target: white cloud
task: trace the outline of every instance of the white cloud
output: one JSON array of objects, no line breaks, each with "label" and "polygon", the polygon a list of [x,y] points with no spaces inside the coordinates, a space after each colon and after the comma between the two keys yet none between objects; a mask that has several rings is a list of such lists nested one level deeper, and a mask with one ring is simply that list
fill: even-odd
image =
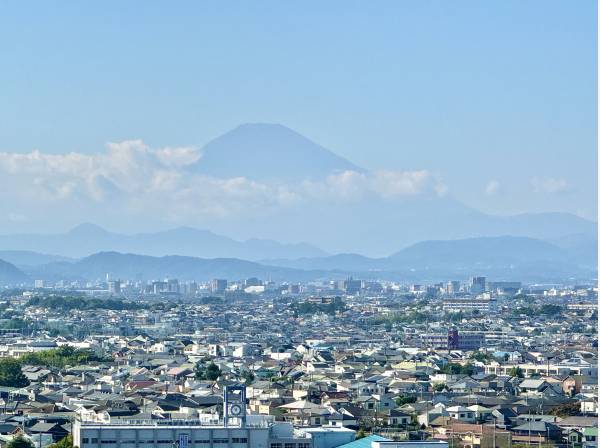
[{"label": "white cloud", "polygon": [[489,196],[496,195],[499,191],[501,186],[499,182],[496,180],[490,180],[486,185],[484,189],[485,194]]},{"label": "white cloud", "polygon": [[563,192],[568,190],[569,186],[568,182],[564,179],[560,178],[554,178],[544,177],[542,178],[536,177],[531,178],[531,183],[534,193],[541,193],[554,194]]},{"label": "white cloud", "polygon": [[432,180],[431,174],[424,170],[418,171],[379,171],[375,173],[374,182],[374,190],[385,197],[410,196],[422,193],[430,187]]},{"label": "white cloud", "polygon": [[46,154],[36,150],[27,154],[0,152],[0,198],[7,206],[23,206],[34,209],[42,205],[60,213],[83,213],[83,209],[104,204],[111,206],[105,210],[124,216],[144,217],[152,213],[159,213],[174,221],[216,217],[237,216],[314,201],[356,201],[370,197],[390,199],[426,194],[444,195],[447,187],[427,171],[378,171],[371,173],[348,171],[333,174],[320,181],[308,181],[291,184],[258,182],[242,177],[223,179],[198,174],[189,166],[201,159],[199,151],[191,147],[152,149],[139,139],[107,144],[106,151],[96,154],[69,153],[63,154]]},{"label": "white cloud", "polygon": [[323,181],[307,181],[302,184],[302,190],[296,193],[301,196],[307,195],[312,199],[327,198],[335,200],[348,200],[355,201],[370,196],[377,196],[388,199],[407,197],[428,193],[432,193],[442,196],[446,191],[446,186],[426,170],[412,171],[397,171],[381,170],[370,173],[347,171],[330,175]]},{"label": "white cloud", "polygon": [[193,164],[199,160],[201,156],[200,152],[195,147],[183,147],[177,148],[167,147],[155,151],[157,158],[166,166],[172,166],[179,167]]}]

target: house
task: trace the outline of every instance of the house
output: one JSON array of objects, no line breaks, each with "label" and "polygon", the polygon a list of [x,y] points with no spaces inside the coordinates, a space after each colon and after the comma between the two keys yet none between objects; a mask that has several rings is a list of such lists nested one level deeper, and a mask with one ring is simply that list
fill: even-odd
[{"label": "house", "polygon": [[527,378],[522,381],[519,385],[518,388],[521,394],[541,394],[549,385],[545,380],[541,379]]},{"label": "house", "polygon": [[562,439],[562,431],[560,427],[552,423],[541,421],[530,421],[511,429],[513,442],[520,443],[528,443],[532,442],[537,443],[548,443],[553,441],[557,442]]},{"label": "house", "polygon": [[449,416],[454,419],[461,422],[472,423],[476,422],[476,412],[466,407],[462,406],[453,406],[446,408],[446,410]]},{"label": "house", "polygon": [[492,411],[492,417],[496,425],[500,427],[505,429],[510,427],[517,416],[516,412],[514,412],[511,408],[505,407],[494,409]]},{"label": "house", "polygon": [[409,425],[412,421],[412,416],[410,414],[398,409],[390,409],[383,412],[384,416],[384,421],[388,426],[401,427],[405,427]]}]

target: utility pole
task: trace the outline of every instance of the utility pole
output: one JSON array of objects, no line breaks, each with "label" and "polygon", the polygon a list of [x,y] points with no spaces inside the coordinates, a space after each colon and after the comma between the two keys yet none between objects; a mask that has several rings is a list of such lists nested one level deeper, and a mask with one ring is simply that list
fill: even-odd
[{"label": "utility pole", "polygon": [[528,445],[531,446],[531,411],[529,410],[528,428]]}]

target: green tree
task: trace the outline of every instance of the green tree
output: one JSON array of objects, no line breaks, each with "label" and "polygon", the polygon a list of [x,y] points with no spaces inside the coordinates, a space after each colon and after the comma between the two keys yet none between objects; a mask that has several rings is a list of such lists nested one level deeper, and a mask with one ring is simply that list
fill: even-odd
[{"label": "green tree", "polygon": [[441,392],[445,390],[447,386],[445,383],[437,383],[433,385],[433,390],[437,392]]},{"label": "green tree", "polygon": [[244,380],[246,384],[250,384],[255,380],[255,376],[253,372],[249,370],[244,370],[241,375]]},{"label": "green tree", "polygon": [[67,365],[78,365],[87,364],[91,362],[97,362],[110,361],[111,359],[104,357],[98,357],[95,353],[88,349],[76,349],[68,345],[64,345],[59,348],[32,353],[27,353],[19,358],[21,363],[39,366],[54,367],[62,368]]},{"label": "green tree", "polygon": [[15,437],[6,445],[6,448],[34,448],[34,444],[27,438],[26,439],[23,435],[19,435]]},{"label": "green tree", "polygon": [[457,374],[462,374],[470,376],[476,371],[472,364],[468,363],[464,365],[459,364],[455,363],[448,363],[440,369],[441,373],[452,374],[456,375]]},{"label": "green tree", "polygon": [[513,377],[524,378],[524,374],[522,369],[520,367],[516,366],[514,367],[512,367],[508,372],[509,376]]},{"label": "green tree", "polygon": [[397,397],[396,396],[395,402],[397,406],[401,406],[405,404],[411,403],[415,403],[417,400],[416,396],[407,396],[401,395]]},{"label": "green tree", "polygon": [[215,363],[211,361],[208,365],[205,362],[201,361],[196,364],[195,369],[195,375],[196,379],[201,380],[205,380],[214,381],[219,378],[221,374],[221,370]]},{"label": "green tree", "polygon": [[0,386],[9,387],[24,387],[28,385],[29,381],[21,371],[21,364],[17,359],[11,358],[6,358],[1,360],[0,361]]},{"label": "green tree", "polygon": [[206,377],[208,380],[213,381],[217,380],[221,374],[221,369],[214,363],[212,362],[207,366],[206,371]]},{"label": "green tree", "polygon": [[552,408],[549,412],[549,414],[565,418],[566,417],[579,415],[580,411],[580,402],[574,402],[562,404]]},{"label": "green tree", "polygon": [[71,434],[68,435],[57,442],[49,445],[48,448],[73,448],[73,438]]},{"label": "green tree", "polygon": [[562,311],[562,307],[557,305],[550,304],[546,304],[541,306],[539,312],[546,315],[555,316],[559,315]]}]

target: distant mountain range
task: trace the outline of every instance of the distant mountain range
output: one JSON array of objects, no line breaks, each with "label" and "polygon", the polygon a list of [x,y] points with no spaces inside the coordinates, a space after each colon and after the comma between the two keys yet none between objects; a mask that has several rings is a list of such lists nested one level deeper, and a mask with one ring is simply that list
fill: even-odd
[{"label": "distant mountain range", "polygon": [[[560,238],[575,234],[596,235],[597,223],[566,213],[542,213],[501,216],[487,214],[466,205],[449,194],[440,196],[432,192],[421,192],[416,195],[384,195],[368,194],[348,200],[334,200],[317,197],[289,207],[282,206],[271,209],[249,210],[242,220],[228,219],[214,219],[211,223],[211,230],[227,235],[257,236],[282,241],[305,241],[331,253],[356,252],[372,256],[388,256],[390,247],[402,248],[420,241],[436,239],[440,240],[509,235],[541,239]],[[371,173],[290,129],[278,124],[255,123],[242,125],[213,140],[203,147],[201,160],[187,168],[193,172],[219,178],[242,177],[266,184],[297,185],[309,180],[327,183],[330,176],[347,170],[375,178],[378,173]]]},{"label": "distant mountain range", "polygon": [[[472,275],[484,275],[493,280],[519,280],[531,282],[544,282],[590,280],[597,276],[595,260],[580,258],[578,254],[544,241],[521,237],[504,236],[477,238],[449,241],[428,241],[416,244],[383,258],[371,258],[356,254],[340,254],[331,256],[294,259],[271,259],[255,262],[232,258],[218,258],[210,259],[181,256],[165,256],[161,257],[113,252],[102,252],[77,260],[70,261],[56,260],[33,266],[23,266],[19,268],[5,261],[0,264],[0,284],[15,284],[40,279],[55,281],[60,279],[71,280],[93,280],[102,279],[108,274],[114,278],[147,280],[152,279],[173,278],[204,281],[214,278],[241,279],[253,276],[278,281],[306,281],[322,279],[338,279],[350,276],[358,278],[403,281],[439,281],[451,279],[465,280]],[[46,259],[52,256],[40,255]]]},{"label": "distant mountain range", "polygon": [[40,266],[29,271],[32,277],[53,280],[61,279],[78,280],[90,280],[103,279],[108,274],[113,278],[148,280],[152,279],[177,278],[183,280],[196,280],[205,281],[215,278],[240,279],[251,277],[257,277],[282,281],[287,279],[306,280],[311,279],[311,273],[282,267],[267,266],[254,262],[232,258],[224,258],[206,259],[193,257],[175,256],[154,257],[150,256],[133,254],[125,254],[114,252],[101,252],[84,258],[75,262],[56,262]]},{"label": "distant mountain range", "polygon": [[[596,274],[597,223],[566,213],[544,213],[503,216],[490,215],[469,207],[451,196],[428,192],[403,196],[372,194],[352,195],[344,200],[316,195],[293,206],[257,207],[250,203],[244,217],[211,218],[210,227],[213,231],[182,227],[154,233],[123,234],[111,232],[92,224],[82,224],[62,234],[16,234],[0,236],[0,283],[18,283],[24,279],[61,277],[95,279],[108,273],[123,277],[161,278],[168,275],[184,279],[207,279],[213,276],[236,278],[255,275],[264,278],[310,279],[352,275],[364,277],[413,280],[465,278],[473,274],[482,274],[499,279],[554,280],[576,277],[593,278]],[[376,179],[377,175],[361,168],[284,126],[271,124],[246,124],[213,140],[203,148],[201,160],[185,168],[197,174],[230,179],[238,176],[269,185],[302,185],[307,181],[327,182],[337,172],[352,171],[367,179]],[[280,241],[304,241],[291,244]],[[237,239],[222,235],[238,235]]]},{"label": "distant mountain range", "polygon": [[[97,252],[112,251],[158,256],[173,255],[195,256],[205,258],[216,258],[223,257],[253,260],[265,258],[294,258],[323,256],[327,253],[307,243],[289,244],[279,243],[273,240],[253,239],[239,241],[204,230],[182,227],[160,232],[129,235],[114,233],[92,224],[82,224],[63,234],[42,234],[0,235],[0,258],[19,265],[34,265],[52,261],[58,261],[56,257],[80,258]],[[37,253],[54,254],[50,256],[43,256]]]},{"label": "distant mountain range", "polygon": [[[247,208],[235,215],[201,217],[210,231],[184,227],[158,232],[127,235],[110,232],[90,224],[81,225],[64,234],[48,235],[32,234],[0,236],[0,250],[25,250],[78,258],[102,251],[114,251],[158,256],[181,255],[208,258],[226,257],[253,260],[277,258],[289,259],[322,257],[328,254],[353,252],[375,257],[389,256],[390,252],[426,240],[447,240],[508,235],[547,240],[561,247],[579,247],[582,256],[588,256],[597,232],[597,223],[566,213],[538,213],[501,216],[487,214],[466,205],[452,196],[452,192],[443,195],[427,190],[412,194],[375,194],[367,188],[362,194],[348,194],[344,199],[314,193],[305,198],[301,192],[298,201],[292,200],[290,205],[257,205],[249,198]],[[358,173],[358,183],[378,182],[378,175],[354,164],[292,130],[279,124],[256,123],[241,125],[206,144],[201,150],[202,158],[185,168],[193,173],[224,179],[242,177],[265,185],[266,191],[290,188],[291,196],[295,195],[295,188],[302,189],[306,184],[327,186],[333,174],[349,171]],[[354,184],[350,181],[349,191],[353,191]],[[119,219],[112,215],[107,221]],[[301,242],[295,245],[282,242]],[[151,222],[156,226],[160,218]]]},{"label": "distant mountain range", "polygon": [[512,276],[518,275],[519,269],[527,270],[527,276],[536,271],[561,272],[563,276],[570,272],[574,275],[585,272],[591,273],[596,270],[596,262],[594,257],[581,257],[578,251],[571,251],[548,242],[525,237],[502,236],[440,241],[426,241],[412,245],[387,257],[379,258],[371,258],[356,254],[340,254],[332,256],[291,260],[263,260],[262,263],[298,269],[315,270],[373,271],[391,271],[412,270],[421,272],[460,273],[466,274],[473,273],[501,271],[509,269],[515,272]]}]

